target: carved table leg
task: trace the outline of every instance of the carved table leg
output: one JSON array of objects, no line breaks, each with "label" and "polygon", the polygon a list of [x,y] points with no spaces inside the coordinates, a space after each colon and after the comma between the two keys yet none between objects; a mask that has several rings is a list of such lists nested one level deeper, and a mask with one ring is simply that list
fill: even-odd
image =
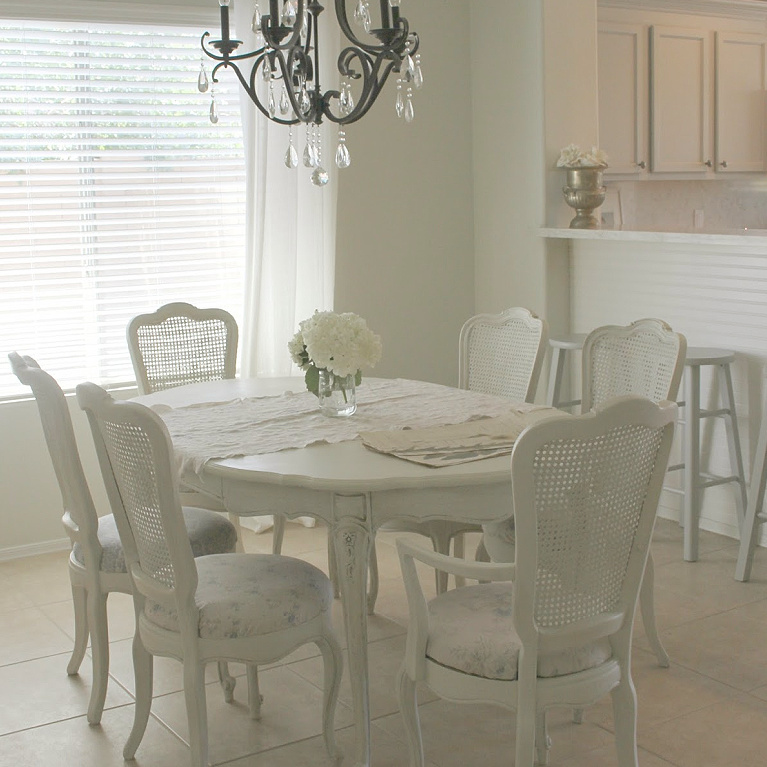
[{"label": "carved table leg", "polygon": [[334,496],[332,532],[339,585],[343,604],[345,625],[347,637],[349,674],[356,732],[356,753],[353,767],[371,767],[368,657],[367,652],[367,580],[371,541],[370,522],[368,515],[369,507],[366,495]]}]

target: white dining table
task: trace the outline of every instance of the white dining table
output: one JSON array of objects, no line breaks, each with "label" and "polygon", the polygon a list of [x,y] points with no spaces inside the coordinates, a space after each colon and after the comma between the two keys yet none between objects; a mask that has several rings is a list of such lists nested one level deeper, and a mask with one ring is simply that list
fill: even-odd
[{"label": "white dining table", "polygon": [[[432,468],[367,449],[358,438],[330,444],[325,443],[252,455],[212,459],[195,468],[187,465],[182,474],[183,483],[222,502],[228,512],[243,516],[278,514],[291,518],[308,515],[325,521],[333,541],[343,603],[356,739],[355,767],[371,767],[368,661],[367,650],[367,588],[369,555],[376,529],[389,520],[402,519],[419,521],[443,519],[466,522],[485,523],[504,519],[511,515],[510,459],[507,455],[437,468]],[[183,386],[139,397],[135,400],[161,410],[187,408],[194,418],[195,405],[265,397],[291,391],[306,395],[301,377],[223,380]],[[364,404],[354,417],[365,423]],[[464,413],[457,413],[456,422],[466,418]]]}]

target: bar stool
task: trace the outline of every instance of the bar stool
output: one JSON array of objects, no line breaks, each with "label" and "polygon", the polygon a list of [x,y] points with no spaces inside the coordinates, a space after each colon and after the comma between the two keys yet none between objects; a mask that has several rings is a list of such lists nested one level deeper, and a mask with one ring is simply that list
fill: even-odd
[{"label": "bar stool", "polygon": [[[684,560],[697,562],[699,541],[699,520],[702,502],[702,494],[705,489],[727,483],[736,483],[736,505],[739,527],[743,528],[746,505],[746,486],[738,430],[730,365],[735,361],[735,354],[731,351],[716,348],[688,347],[685,362],[685,401],[678,403],[685,408],[683,437],[684,441],[683,457],[684,463],[669,467],[669,471],[682,469],[684,474],[683,490]],[[721,416],[724,420],[728,443],[731,475],[722,477],[702,472],[700,462],[700,426],[703,419]],[[719,383],[719,407],[712,410],[701,410],[700,393],[701,370],[702,366],[714,366]]]},{"label": "bar stool", "polygon": [[569,408],[580,404],[580,399],[565,401],[560,400],[566,360],[567,352],[581,350],[587,333],[573,333],[550,337],[549,344],[552,350],[552,354],[547,395],[547,405],[562,409]]}]

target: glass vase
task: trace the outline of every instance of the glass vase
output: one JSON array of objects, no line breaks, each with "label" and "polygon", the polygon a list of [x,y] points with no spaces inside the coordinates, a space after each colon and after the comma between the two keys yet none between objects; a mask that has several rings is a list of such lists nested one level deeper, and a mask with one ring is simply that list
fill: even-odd
[{"label": "glass vase", "polygon": [[327,370],[320,370],[318,394],[320,411],[328,417],[336,417],[351,416],[356,410],[356,387],[354,374],[339,376]]}]

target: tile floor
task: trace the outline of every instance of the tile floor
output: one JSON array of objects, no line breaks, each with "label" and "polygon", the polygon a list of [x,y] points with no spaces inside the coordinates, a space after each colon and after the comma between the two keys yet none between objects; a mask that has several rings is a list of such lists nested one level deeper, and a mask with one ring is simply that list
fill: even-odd
[{"label": "tile floor", "polygon": [[[654,540],[658,621],[673,666],[660,670],[646,645],[639,622],[635,639],[634,674],[639,700],[639,738],[641,767],[765,767],[767,757],[767,551],[758,550],[752,581],[744,585],[733,580],[737,547],[733,539],[702,533],[700,562],[691,565],[681,561],[681,534],[677,525],[660,519]],[[85,718],[90,685],[90,668],[87,656],[78,676],[66,676],[73,622],[64,552],[0,563],[0,767],[39,766],[117,767],[124,764],[120,753],[133,718],[130,640],[134,626],[131,599],[119,594],[110,596],[111,677],[102,725],[90,728]],[[320,738],[321,665],[314,648],[306,648],[262,671],[263,720],[256,724],[247,717],[244,680],[237,686],[235,704],[225,704],[211,669],[208,697],[211,764],[233,767],[297,767],[330,765]],[[370,619],[371,699],[374,767],[406,767],[407,755],[392,683],[403,653],[407,613],[392,534],[382,534],[378,543],[382,585],[376,615]],[[513,714],[488,706],[462,706],[439,701],[425,691],[421,699],[421,719],[428,767],[508,767],[513,764]],[[152,717],[135,763],[139,767],[184,767],[188,758],[186,724],[180,667],[175,661],[157,659]],[[582,725],[571,724],[568,711],[551,713],[551,767],[608,767],[616,764],[609,699],[587,711]],[[288,526],[285,551],[326,566],[325,529]],[[351,755],[353,742],[348,685],[343,687],[336,722],[341,746]],[[270,550],[271,536],[246,533],[247,550]],[[341,631],[341,613],[336,604],[336,623]]]}]

